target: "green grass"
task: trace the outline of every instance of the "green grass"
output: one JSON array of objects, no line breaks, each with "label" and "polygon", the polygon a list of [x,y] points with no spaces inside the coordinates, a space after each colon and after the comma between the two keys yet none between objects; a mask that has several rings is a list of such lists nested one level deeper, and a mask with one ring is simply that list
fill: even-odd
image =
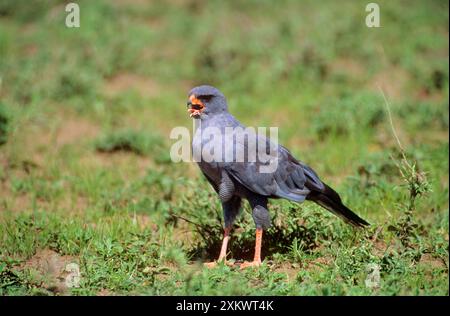
[{"label": "green grass", "polygon": [[[448,295],[448,193],[449,152],[448,69],[448,3],[444,1],[380,1],[382,28],[370,29],[364,25],[366,2],[284,1],[282,5],[271,1],[175,1],[164,4],[135,1],[81,1],[81,29],[65,28],[64,1],[37,1],[32,9],[27,1],[1,1],[0,11],[0,295],[143,295]],[[350,207],[373,225],[365,231],[355,230],[312,203],[297,204],[284,201],[270,202],[273,225],[263,237],[263,267],[245,271],[222,265],[213,270],[204,269],[200,263],[214,259],[220,250],[222,217],[219,200],[194,164],[169,162],[170,130],[176,126],[193,126],[186,112],[186,94],[193,86],[204,83],[214,84],[227,95],[231,112],[247,126],[278,126],[280,141],[297,157],[312,166],[326,182],[335,188]],[[252,259],[255,227],[247,204],[232,233],[228,257],[235,260]],[[81,274],[79,287],[62,289],[54,271],[42,263],[41,256],[51,256],[57,262],[78,262]],[[390,103],[394,124],[409,163],[416,163],[414,170],[406,165],[393,134],[380,88],[385,92]],[[365,286],[370,267],[374,263],[380,270],[380,286],[375,288]]]}]

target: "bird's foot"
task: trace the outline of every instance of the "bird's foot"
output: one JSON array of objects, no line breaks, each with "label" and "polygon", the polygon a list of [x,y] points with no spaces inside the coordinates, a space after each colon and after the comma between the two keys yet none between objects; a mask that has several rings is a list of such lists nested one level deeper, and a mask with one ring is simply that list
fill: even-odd
[{"label": "bird's foot", "polygon": [[204,263],[204,266],[208,268],[214,268],[223,263],[224,264],[230,266],[234,265],[233,264],[227,261],[223,260],[219,260],[219,261],[208,262]]},{"label": "bird's foot", "polygon": [[240,269],[244,269],[250,267],[258,267],[262,265],[261,261],[257,260],[258,261],[254,261],[250,262],[246,261],[240,265]]},{"label": "bird's foot", "polygon": [[217,262],[215,261],[211,262],[208,262],[204,263],[204,266],[208,268],[215,268],[217,266]]}]

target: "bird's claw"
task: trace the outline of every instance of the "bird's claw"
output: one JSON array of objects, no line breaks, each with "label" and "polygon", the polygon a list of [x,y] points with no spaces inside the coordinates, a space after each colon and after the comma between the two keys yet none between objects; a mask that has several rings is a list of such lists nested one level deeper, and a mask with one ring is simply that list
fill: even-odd
[{"label": "bird's claw", "polygon": [[246,261],[240,265],[240,269],[244,269],[250,267],[258,267],[262,265],[261,261],[252,261],[250,262]]},{"label": "bird's claw", "polygon": [[211,262],[204,263],[204,266],[208,268],[213,268],[217,266],[217,262],[215,261]]},{"label": "bird's claw", "polygon": [[218,261],[216,261],[204,263],[204,266],[208,268],[214,268],[218,266],[218,265],[222,263],[228,266],[232,266],[233,264],[230,262],[222,260]]}]

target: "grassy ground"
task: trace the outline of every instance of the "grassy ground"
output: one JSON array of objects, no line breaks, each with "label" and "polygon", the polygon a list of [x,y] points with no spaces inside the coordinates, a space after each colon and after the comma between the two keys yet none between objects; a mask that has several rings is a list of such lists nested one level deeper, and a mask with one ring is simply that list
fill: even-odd
[{"label": "grassy ground", "polygon": [[[81,8],[81,29],[65,28],[64,1],[34,1],[32,5],[24,1],[0,1],[0,218],[0,295],[92,295],[135,294],[162,295],[448,295],[448,193],[449,150],[448,71],[448,3],[444,1],[380,1],[382,28],[365,27],[365,1],[282,1],[169,1],[164,6],[156,1],[77,1]],[[212,270],[203,269],[200,262],[216,258],[220,246],[222,218],[219,201],[194,164],[174,164],[167,158],[171,142],[168,135],[173,126],[192,126],[185,107],[187,90],[201,82],[216,85],[228,96],[231,111],[247,126],[280,126],[280,142],[315,169],[331,185],[339,191],[348,205],[373,225],[365,231],[356,231],[316,205],[273,201],[270,206],[274,226],[264,235],[263,250],[264,263],[260,269],[241,271],[236,267],[221,266]],[[254,227],[247,204],[233,231],[229,258],[250,259],[253,251]],[[66,287],[61,271],[70,262],[79,263],[81,276],[79,287]],[[381,89],[390,103],[394,125],[405,152],[406,161],[393,135]],[[381,270],[378,287],[365,283],[372,269]]]}]

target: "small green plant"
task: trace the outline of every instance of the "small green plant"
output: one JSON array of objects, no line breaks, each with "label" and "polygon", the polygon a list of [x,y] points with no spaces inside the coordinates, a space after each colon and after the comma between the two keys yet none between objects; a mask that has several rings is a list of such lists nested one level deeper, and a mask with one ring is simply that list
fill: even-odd
[{"label": "small green plant", "polygon": [[390,106],[384,93],[382,91],[388,113],[390,125],[394,136],[400,151],[400,159],[392,158],[396,165],[401,175],[402,179],[408,190],[408,196],[406,205],[402,205],[403,215],[397,224],[391,227],[391,230],[396,231],[402,243],[406,246],[410,246],[410,239],[418,225],[416,224],[413,216],[416,209],[416,202],[417,198],[429,192],[431,187],[425,173],[419,170],[416,161],[408,159],[404,148],[402,145],[394,127],[390,110]]},{"label": "small green plant", "polygon": [[404,152],[402,152],[402,159],[397,164],[398,168],[403,180],[408,188],[409,196],[407,207],[407,212],[412,212],[415,210],[415,206],[417,198],[429,192],[430,190],[430,183],[429,183],[425,172],[419,170],[418,166],[416,161],[408,161]]},{"label": "small green plant", "polygon": [[416,203],[418,198],[429,192],[431,188],[425,173],[419,170],[416,161],[410,161],[406,156],[405,152],[401,148],[401,159],[396,163],[404,184],[407,188],[408,195],[406,203],[400,204],[403,211],[403,216],[401,216],[397,224],[390,228],[395,231],[399,237],[401,241],[406,247],[410,247],[411,245],[410,237],[415,235],[418,226],[414,218],[414,214],[416,210]]}]

